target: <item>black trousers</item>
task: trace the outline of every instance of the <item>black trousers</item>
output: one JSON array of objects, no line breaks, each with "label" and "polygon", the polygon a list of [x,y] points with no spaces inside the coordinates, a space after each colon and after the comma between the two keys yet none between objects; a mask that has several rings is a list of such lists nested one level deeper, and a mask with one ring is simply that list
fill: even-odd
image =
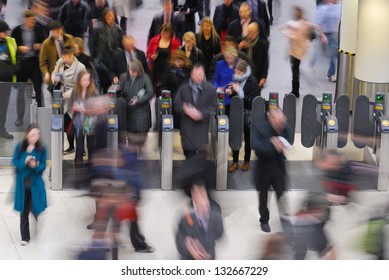
[{"label": "black trousers", "polygon": [[[243,130],[244,136],[244,140],[245,144],[244,149],[245,149],[244,160],[246,162],[250,162],[251,157],[251,153],[250,136],[250,128],[244,128]],[[233,158],[233,162],[238,162],[239,160],[239,150],[233,150],[232,153]]]},{"label": "black trousers", "polygon": [[25,199],[23,211],[20,215],[20,228],[21,236],[23,241],[29,241],[30,239],[29,220],[29,214],[31,210],[32,202],[32,198],[30,189],[26,189],[28,190],[25,190]]},{"label": "black trousers", "polygon": [[286,188],[286,178],[285,173],[273,168],[268,167],[264,169],[263,166],[265,164],[270,164],[268,163],[257,163],[263,165],[262,166],[259,185],[257,187],[259,191],[259,208],[260,220],[261,224],[267,224],[270,218],[268,206],[267,207],[268,201],[268,193],[271,185],[276,194],[277,202],[279,202]]},{"label": "black trousers", "polygon": [[0,83],[0,91],[1,95],[0,104],[0,132],[2,131],[6,131],[5,127],[7,114],[9,101],[10,98],[11,88],[12,83],[10,82],[6,82],[4,83]]},{"label": "black trousers", "polygon": [[[27,82],[29,78],[33,85],[36,95],[36,100],[38,107],[43,107],[42,94],[42,75],[40,71],[39,64],[39,57],[32,57],[30,58],[26,58],[22,60],[20,67],[20,72],[18,73],[17,82]],[[25,108],[25,94],[24,96],[25,88],[25,84],[19,84],[18,88],[17,107],[17,111],[18,119],[23,119]]]},{"label": "black trousers", "polygon": [[292,73],[292,93],[295,95],[299,95],[300,82],[299,81],[300,75],[300,71],[299,71],[301,60],[298,59],[292,56],[290,56],[290,60]]},{"label": "black trousers", "polygon": [[74,148],[74,131],[71,117],[70,116],[68,113],[65,113],[64,116],[64,127],[67,138],[69,145],[69,147]]}]

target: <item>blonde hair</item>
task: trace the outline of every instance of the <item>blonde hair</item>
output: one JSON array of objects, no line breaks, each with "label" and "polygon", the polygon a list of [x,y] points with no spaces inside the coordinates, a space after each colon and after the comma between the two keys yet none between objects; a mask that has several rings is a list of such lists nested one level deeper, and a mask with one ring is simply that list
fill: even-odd
[{"label": "blonde hair", "polygon": [[219,37],[216,31],[213,23],[210,17],[205,17],[202,21],[200,27],[198,35],[199,41],[203,40],[202,39],[203,31],[203,25],[207,23],[211,25],[211,36],[213,45],[216,45],[218,41]]},{"label": "blonde hair", "polygon": [[80,52],[80,53],[84,53],[84,42],[82,38],[78,37],[74,37],[73,39],[73,43],[77,44],[79,48]]},{"label": "blonde hair", "polygon": [[189,32],[184,33],[183,38],[182,36],[183,40],[184,41],[188,39],[192,41],[193,43],[193,47],[196,47],[196,39],[195,34],[191,31],[187,31]]},{"label": "blonde hair", "polygon": [[229,54],[235,58],[239,57],[238,56],[238,52],[236,47],[232,46],[228,46],[224,49],[223,54],[224,55]]}]

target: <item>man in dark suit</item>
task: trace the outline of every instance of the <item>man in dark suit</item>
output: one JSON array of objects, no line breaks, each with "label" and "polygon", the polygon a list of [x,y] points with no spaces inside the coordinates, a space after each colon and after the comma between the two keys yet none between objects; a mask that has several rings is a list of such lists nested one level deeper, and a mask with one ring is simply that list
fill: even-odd
[{"label": "man in dark suit", "polygon": [[267,37],[271,36],[270,35],[270,23],[269,16],[267,10],[266,3],[262,0],[248,0],[247,2],[250,6],[252,11],[252,15],[254,19],[254,20],[258,21],[258,22],[262,20],[264,24],[265,29],[263,30]]},{"label": "man in dark suit", "polygon": [[268,200],[268,193],[271,184],[276,194],[280,216],[287,213],[284,194],[286,187],[286,159],[283,152],[287,147],[291,140],[292,134],[290,127],[287,125],[286,118],[282,111],[278,108],[268,110],[267,120],[255,122],[251,130],[251,146],[255,153],[258,159],[253,175],[255,185],[259,194],[259,210],[261,227],[262,231],[267,232],[271,231],[269,224],[270,214],[267,206]]},{"label": "man in dark suit", "polygon": [[124,35],[122,41],[123,49],[119,48],[114,51],[110,66],[110,78],[113,83],[116,84],[118,83],[120,75],[128,71],[128,66],[131,61],[136,60],[140,61],[144,70],[146,74],[150,75],[150,73],[144,52],[140,50],[135,47],[135,40],[133,36],[129,35]]},{"label": "man in dark suit", "polygon": [[222,216],[220,210],[220,206],[209,200],[206,189],[203,182],[199,181],[196,181],[192,184],[191,193],[193,207],[191,211],[187,210],[180,220],[176,236],[176,245],[181,258],[187,260],[206,260],[215,259],[215,250],[216,242],[222,235],[224,231]]},{"label": "man in dark suit", "polygon": [[174,108],[180,116],[181,126],[181,140],[184,154],[187,159],[198,154],[205,154],[207,150],[209,125],[210,117],[217,112],[218,106],[218,102],[216,90],[211,84],[205,81],[205,73],[203,65],[194,65],[191,72],[191,77],[189,81],[185,83],[178,89],[174,103]]},{"label": "man in dark suit", "polygon": [[[227,31],[227,35],[229,35],[234,36],[237,43],[238,50],[243,48],[240,44],[244,41],[247,35],[248,25],[253,22],[257,22],[256,21],[252,16],[252,12],[251,8],[247,2],[243,2],[245,3],[242,3],[239,9],[239,18],[236,19],[231,22],[228,27]],[[258,19],[258,23],[260,27],[261,30],[265,30],[265,25],[263,21],[264,20]],[[265,32],[261,32],[263,38],[266,38]]]},{"label": "man in dark suit", "polygon": [[182,16],[183,16],[184,22],[184,32],[193,31],[191,32],[196,33],[195,14],[198,12],[199,8],[197,0],[184,0],[186,1],[173,0],[174,14],[177,18],[177,15]]},{"label": "man in dark suit", "polygon": [[172,0],[163,0],[163,11],[154,16],[152,23],[149,30],[147,44],[149,43],[149,42],[152,38],[160,33],[161,26],[165,23],[170,23],[172,26],[175,34],[177,38],[181,40],[184,33],[184,27],[183,22],[180,21],[174,16],[173,11],[173,4]]},{"label": "man in dark suit", "polygon": [[11,37],[15,38],[18,48],[18,52],[21,59],[21,63],[19,72],[17,75],[17,80],[23,84],[18,84],[17,111],[17,119],[14,125],[19,126],[23,124],[23,120],[25,109],[25,98],[24,94],[27,80],[30,79],[34,88],[36,96],[36,101],[39,108],[43,106],[41,94],[42,80],[42,75],[39,66],[39,54],[42,42],[47,38],[46,30],[42,25],[36,22],[35,15],[31,10],[26,10],[24,13],[24,23],[15,27],[12,31]]},{"label": "man in dark suit", "polygon": [[233,0],[223,0],[223,4],[216,6],[214,13],[213,22],[215,29],[219,36],[222,42],[224,39],[227,33],[227,29],[229,24],[235,19],[238,18],[239,14],[238,8],[234,5],[233,4]]},{"label": "man in dark suit", "polygon": [[260,34],[258,23],[253,22],[249,24],[248,29],[247,40],[243,41],[241,45],[252,63],[252,71],[253,75],[258,81],[258,85],[261,89],[266,81],[268,73],[269,64],[268,53],[269,47],[269,43],[267,39],[261,39]]}]

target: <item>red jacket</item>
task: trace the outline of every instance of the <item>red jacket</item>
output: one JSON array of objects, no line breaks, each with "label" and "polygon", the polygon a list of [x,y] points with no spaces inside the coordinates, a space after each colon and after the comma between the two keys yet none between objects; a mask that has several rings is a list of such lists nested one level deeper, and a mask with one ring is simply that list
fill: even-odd
[{"label": "red jacket", "polygon": [[[150,41],[148,45],[146,55],[149,62],[150,73],[152,71],[153,61],[150,57],[154,54],[158,47],[161,36],[160,34],[155,36],[150,40]],[[175,50],[179,48],[181,46],[181,42],[178,38],[174,37],[171,40],[170,47],[170,51],[171,53]]]}]

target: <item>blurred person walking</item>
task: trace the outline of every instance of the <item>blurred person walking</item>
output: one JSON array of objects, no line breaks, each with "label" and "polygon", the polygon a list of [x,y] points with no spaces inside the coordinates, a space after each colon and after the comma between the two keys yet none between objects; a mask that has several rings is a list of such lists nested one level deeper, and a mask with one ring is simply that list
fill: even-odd
[{"label": "blurred person walking", "polygon": [[185,207],[185,213],[180,219],[175,238],[177,249],[182,259],[187,260],[208,260],[215,259],[216,255],[216,241],[221,238],[224,232],[223,220],[219,205],[209,199],[205,185],[201,180],[197,180],[192,183],[191,193],[192,203],[192,207]]},{"label": "blurred person walking", "polygon": [[5,127],[8,108],[11,91],[11,85],[16,82],[16,75],[19,69],[19,59],[17,55],[17,46],[16,42],[14,38],[8,36],[9,25],[4,21],[0,19],[0,87],[1,91],[0,114],[0,138],[11,140],[15,137],[12,134],[8,133]]},{"label": "blurred person walking", "polygon": [[220,38],[220,41],[223,42],[227,34],[227,31],[229,24],[239,16],[239,11],[237,7],[233,4],[234,0],[223,0],[223,4],[216,6],[214,13],[213,19],[213,23],[216,31]]},{"label": "blurred person walking", "polygon": [[[304,12],[302,8],[294,5],[293,10],[293,20],[287,22],[286,25],[281,26],[280,29],[283,35],[287,37],[289,42],[288,51],[292,73],[292,89],[291,93],[295,95],[298,99],[300,96],[300,67],[301,61],[305,55],[307,51],[309,46],[309,42],[312,30],[316,29],[320,31],[320,28],[318,28],[312,23],[307,20],[304,16]],[[321,35],[322,43],[325,44],[327,39],[321,31]]]},{"label": "blurred person walking", "polygon": [[323,0],[321,4],[317,6],[317,16],[316,23],[320,26],[321,30],[327,38],[327,51],[329,55],[329,66],[327,72],[327,79],[333,82],[336,82],[336,71],[338,55],[338,35],[341,13],[341,5],[337,4],[337,0]]},{"label": "blurred person walking", "polygon": [[90,13],[88,5],[84,1],[78,0],[69,0],[63,4],[61,8],[58,16],[58,20],[62,22],[66,33],[71,35],[77,37],[83,38],[85,33],[87,32],[90,17]]},{"label": "blurred person walking", "polygon": [[209,142],[208,138],[209,122],[211,117],[217,112],[218,106],[217,96],[215,87],[213,86],[205,80],[205,73],[203,65],[194,65],[191,71],[191,77],[189,81],[181,85],[174,100],[174,107],[176,111],[180,116],[180,122],[181,128],[180,132],[182,145],[184,154],[187,159],[198,154],[206,154],[207,146]]},{"label": "blurred person walking", "polygon": [[30,240],[29,219],[29,214],[31,211],[36,219],[47,207],[47,202],[45,186],[42,176],[46,168],[46,164],[47,152],[45,147],[40,140],[40,130],[38,126],[34,124],[30,124],[27,128],[23,140],[15,146],[12,162],[16,169],[16,183],[14,203],[14,209],[20,212],[20,219],[21,245],[26,246]]},{"label": "blurred person walking", "polygon": [[18,84],[17,109],[17,119],[15,122],[15,126],[22,126],[26,105],[25,98],[26,82],[30,79],[33,85],[35,92],[35,96],[38,107],[43,107],[42,96],[42,76],[39,67],[39,54],[42,42],[46,39],[45,35],[44,27],[40,24],[36,22],[35,15],[31,10],[26,10],[24,13],[24,23],[15,27],[12,31],[11,36],[15,39],[18,46],[18,53],[21,58],[20,70],[17,75],[17,79],[20,84]]},{"label": "blurred person walking", "polygon": [[259,194],[259,209],[261,229],[265,232],[270,232],[271,230],[269,223],[270,216],[268,206],[268,194],[271,185],[275,192],[280,212],[282,215],[286,210],[286,204],[284,204],[285,197],[283,195],[286,189],[286,179],[287,175],[286,164],[286,159],[283,153],[291,139],[291,131],[286,121],[286,117],[280,109],[269,109],[266,121],[258,125],[254,125],[252,128],[251,146],[255,153],[258,159],[253,173],[255,186]]},{"label": "blurred person walking", "polygon": [[131,0],[112,0],[112,7],[115,11],[117,16],[120,17],[119,25],[125,34],[127,33],[127,22],[130,17],[130,4]]}]

